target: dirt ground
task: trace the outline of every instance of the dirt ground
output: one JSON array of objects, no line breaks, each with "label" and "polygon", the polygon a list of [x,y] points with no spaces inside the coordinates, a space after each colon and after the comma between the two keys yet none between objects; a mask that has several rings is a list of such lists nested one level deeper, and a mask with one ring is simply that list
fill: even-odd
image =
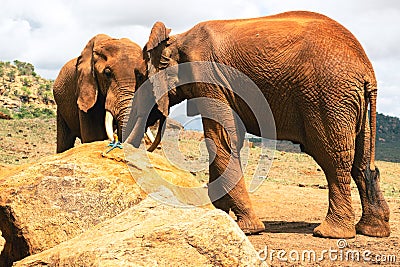
[{"label": "dirt ground", "polygon": [[[249,236],[250,240],[260,255],[269,265],[276,266],[363,266],[377,264],[384,266],[400,265],[400,229],[399,225],[400,217],[400,199],[393,197],[386,197],[391,209],[390,223],[391,227],[391,236],[387,238],[374,238],[358,235],[354,239],[342,240],[336,240],[313,237],[311,232],[325,217],[328,206],[328,190],[308,187],[302,187],[290,185],[282,185],[266,181],[251,197],[255,210],[266,226],[266,231],[258,235]],[[361,216],[361,206],[357,191],[353,189],[353,206],[355,210],[357,219]],[[306,251],[315,251],[315,258],[310,254]],[[279,258],[278,253],[282,253],[280,259]],[[360,257],[357,261],[357,252]],[[332,250],[331,255],[328,250]],[[281,250],[285,252],[277,252]]]},{"label": "dirt ground", "polygon": [[[358,235],[353,239],[345,240],[337,240],[312,237],[312,230],[324,219],[328,206],[328,191],[323,173],[317,164],[307,155],[298,153],[287,147],[281,147],[273,155],[273,161],[267,177],[260,187],[254,193],[250,194],[255,210],[266,226],[266,230],[260,234],[248,237],[262,258],[270,266],[366,266],[371,265],[392,266],[400,265],[400,167],[400,163],[376,162],[381,171],[381,185],[391,210],[390,222],[391,228],[391,236],[387,238],[374,238]],[[0,172],[9,169],[16,165],[34,160],[39,157],[55,153],[55,120],[46,121],[42,124],[37,120],[29,121],[1,122],[0,129],[1,155]],[[184,161],[197,160],[206,167],[205,146],[198,143],[202,140],[201,135],[192,133],[188,136],[179,138],[181,144],[179,149],[169,149],[169,157],[174,158],[173,152],[181,150],[185,157]],[[260,152],[257,147],[250,149],[248,164],[245,169],[246,180],[250,179],[257,164],[256,154]],[[352,187],[353,206],[358,220],[361,214],[361,207],[357,191],[353,182]],[[197,173],[197,178],[205,183],[208,175],[207,168]]]}]

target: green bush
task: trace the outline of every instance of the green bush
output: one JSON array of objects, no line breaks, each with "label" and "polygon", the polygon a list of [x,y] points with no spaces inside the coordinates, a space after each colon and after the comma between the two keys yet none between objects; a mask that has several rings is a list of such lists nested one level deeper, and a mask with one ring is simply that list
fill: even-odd
[{"label": "green bush", "polygon": [[19,108],[13,115],[14,118],[19,119],[29,118],[33,118],[33,117],[30,111],[26,106],[23,106]]},{"label": "green bush", "polygon": [[16,75],[15,70],[11,70],[11,71],[7,73],[8,78],[10,82],[14,82],[15,80]]},{"label": "green bush", "polygon": [[22,105],[13,115],[12,117],[16,119],[22,119],[41,118],[51,118],[55,117],[55,113],[53,110],[46,108],[41,108],[35,107],[32,105]]},{"label": "green bush", "polygon": [[14,64],[17,68],[18,70],[20,75],[30,75],[37,76],[35,75],[37,74],[33,75],[34,71],[34,67],[31,63],[23,62],[18,60],[14,60]]},{"label": "green bush", "polygon": [[28,96],[32,95],[31,94],[31,92],[29,88],[25,86],[22,86],[21,89],[23,93],[23,95]]},{"label": "green bush", "polygon": [[23,86],[28,86],[28,87],[32,86],[32,85],[31,81],[27,78],[24,78],[22,82],[23,82]]},{"label": "green bush", "polygon": [[48,104],[50,101],[54,101],[54,98],[52,92],[47,91],[43,93],[42,94],[42,98],[44,103]]}]

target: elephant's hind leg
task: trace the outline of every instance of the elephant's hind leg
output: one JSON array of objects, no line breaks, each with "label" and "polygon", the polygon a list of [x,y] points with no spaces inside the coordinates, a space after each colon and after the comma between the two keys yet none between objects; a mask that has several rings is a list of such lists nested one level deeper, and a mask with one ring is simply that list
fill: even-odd
[{"label": "elephant's hind leg", "polygon": [[[310,133],[308,140],[311,141],[306,148],[322,168],[326,176],[329,190],[329,205],[326,217],[322,223],[312,231],[315,236],[330,238],[353,238],[356,234],[354,222],[355,216],[352,205],[350,181],[351,183],[351,169],[354,157],[354,140],[353,129],[344,129],[340,130],[341,123],[326,119],[325,125],[321,124],[313,129],[316,131]],[[333,116],[325,116],[329,118],[336,118]]]},{"label": "elephant's hind leg", "polygon": [[354,223],[355,215],[352,207],[351,194],[351,189],[350,185],[351,177],[349,169],[341,169],[339,168],[334,171],[324,171],[327,177],[329,190],[329,205],[327,214],[323,222],[319,226],[314,229],[313,234],[315,236],[329,238],[354,238],[356,233]]},{"label": "elephant's hind leg", "polygon": [[388,205],[385,200],[379,186],[379,170],[371,171],[369,167],[370,151],[369,127],[365,127],[366,130],[363,130],[358,136],[356,140],[356,152],[355,159],[352,170],[352,176],[357,185],[359,191],[362,208],[362,216],[360,220],[356,225],[356,229],[357,233],[369,236],[380,237],[386,237],[390,235],[389,217],[390,213]]}]

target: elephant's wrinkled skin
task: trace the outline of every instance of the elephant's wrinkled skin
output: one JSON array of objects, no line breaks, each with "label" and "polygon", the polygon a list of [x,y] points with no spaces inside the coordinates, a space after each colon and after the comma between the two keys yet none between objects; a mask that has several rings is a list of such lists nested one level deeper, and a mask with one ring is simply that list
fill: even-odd
[{"label": "elephant's wrinkled skin", "polygon": [[[389,236],[389,209],[379,188],[379,172],[374,163],[375,143],[377,83],[372,66],[360,44],[350,32],[338,23],[325,16],[309,12],[290,12],[267,17],[241,20],[203,22],[184,33],[172,36],[161,21],[155,24],[144,52],[147,59],[149,76],[167,67],[186,62],[205,61],[216,62],[230,66],[247,75],[260,89],[270,105],[275,121],[277,139],[284,139],[299,143],[304,151],[313,157],[322,168],[327,178],[329,189],[329,206],[326,218],[314,231],[315,236],[334,238],[353,238],[356,233],[380,237]],[[228,189],[232,181],[240,180],[223,198],[213,202],[216,207],[227,211],[232,210],[237,216],[239,225],[246,233],[255,233],[264,230],[264,225],[254,213],[245,185],[240,167],[239,152],[242,146],[244,131],[234,131],[228,136],[226,129],[239,129],[232,113],[217,105],[198,105],[194,108],[202,115],[205,137],[214,141],[215,146],[208,144],[209,153],[216,153],[214,161],[210,165],[210,183],[221,176],[232,159],[234,163],[229,178],[224,175],[219,187],[209,188],[209,192]],[[157,100],[158,111],[153,109],[148,120],[163,119],[169,112],[169,107],[186,99],[205,97],[213,98],[232,107],[243,122],[248,133],[261,135],[251,110],[236,96],[223,87],[204,83],[196,83],[177,87],[169,92],[168,96]],[[141,139],[146,126],[139,114],[146,114],[140,109],[143,105],[134,105],[132,109],[133,121],[137,122],[133,131],[126,140],[137,146]],[[363,211],[360,221],[355,225],[355,215],[352,207],[350,182],[353,177],[359,190]],[[224,116],[225,130],[219,123],[204,117],[205,113],[218,113]],[[144,103],[147,97],[152,96],[153,92],[141,92],[139,88],[136,103]],[[177,75],[168,75],[169,80],[164,83],[173,83],[182,78],[179,69]],[[369,104],[371,111],[370,119],[367,112]],[[188,75],[200,75],[194,71]]]},{"label": "elephant's wrinkled skin", "polygon": [[[141,47],[126,38],[120,39],[115,39],[103,34],[98,34],[89,41],[79,57],[71,60],[64,65],[55,81],[53,88],[54,97],[57,104],[57,152],[59,153],[73,147],[76,137],[80,138],[83,143],[108,139],[113,140],[113,127],[117,126],[119,138],[121,139],[121,132],[124,116],[136,89],[145,76],[146,70]],[[107,127],[105,124],[106,110],[108,112]],[[113,117],[116,122],[113,126]]]}]

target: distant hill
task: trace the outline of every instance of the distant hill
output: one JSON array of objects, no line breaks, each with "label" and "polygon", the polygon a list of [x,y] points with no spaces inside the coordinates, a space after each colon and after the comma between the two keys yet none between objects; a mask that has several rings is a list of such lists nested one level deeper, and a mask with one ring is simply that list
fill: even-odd
[{"label": "distant hill", "polygon": [[400,119],[396,117],[388,116],[378,113],[377,114],[377,131],[378,141],[383,142],[400,142]]},{"label": "distant hill", "polygon": [[13,63],[0,61],[0,113],[11,118],[24,118],[47,117],[54,116],[56,107],[52,92],[53,81],[45,79],[36,74],[33,65],[29,63],[14,60]]},{"label": "distant hill", "polygon": [[396,162],[400,162],[400,119],[396,117],[388,116],[377,113],[377,146],[376,157],[380,160]]}]

